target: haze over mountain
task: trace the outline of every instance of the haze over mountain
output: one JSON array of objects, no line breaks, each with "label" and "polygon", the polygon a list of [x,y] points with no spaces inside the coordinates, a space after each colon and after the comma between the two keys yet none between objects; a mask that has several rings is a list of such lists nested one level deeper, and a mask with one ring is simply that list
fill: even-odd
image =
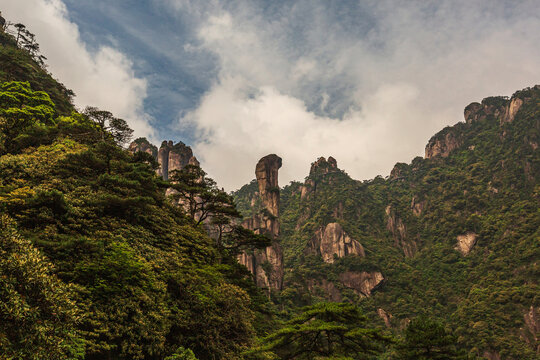
[{"label": "haze over mountain", "polygon": [[388,175],[395,161],[408,161],[422,153],[425,140],[443,126],[453,124],[461,115],[463,104],[487,94],[511,95],[514,90],[540,82],[540,10],[535,1],[413,1],[397,3],[393,1],[342,2],[334,4],[323,1],[268,2],[260,1],[196,1],[154,0],[146,2],[3,0],[1,9],[10,20],[23,22],[40,34],[41,51],[47,56],[50,70],[76,92],[76,105],[99,105],[128,120],[137,135],[148,137],[156,142],[164,138],[180,140],[192,146],[204,168],[226,189],[234,190],[251,179],[251,165],[268,153],[283,153],[282,183],[302,179],[309,170],[309,163],[319,155],[335,156],[343,169],[356,178],[364,179]]}]

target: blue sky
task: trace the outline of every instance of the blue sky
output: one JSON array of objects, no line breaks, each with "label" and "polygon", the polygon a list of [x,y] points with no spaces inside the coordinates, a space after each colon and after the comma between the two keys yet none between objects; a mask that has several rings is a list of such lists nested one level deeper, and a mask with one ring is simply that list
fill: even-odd
[{"label": "blue sky", "polygon": [[265,154],[276,153],[284,159],[279,181],[283,184],[306,177],[311,162],[322,156],[335,156],[339,166],[355,178],[362,180],[388,174],[396,162],[409,162],[416,156],[422,156],[424,147],[431,136],[444,127],[463,120],[463,108],[469,103],[493,95],[510,95],[516,90],[540,83],[540,8],[537,0],[452,0],[372,0],[350,1],[302,0],[279,1],[245,0],[149,0],[145,1],[63,0],[0,0],[0,8],[8,20],[24,22],[36,35],[53,74],[75,91],[77,106],[95,105],[110,110],[127,120],[139,136],[147,136],[157,144],[164,139],[183,141],[192,146],[204,169],[229,191],[253,179],[256,161]]},{"label": "blue sky", "polygon": [[210,53],[205,56],[194,56],[184,50],[184,45],[196,40],[187,20],[175,13],[171,13],[165,5],[147,1],[109,1],[97,0],[93,1],[65,0],[69,15],[69,19],[78,25],[83,41],[91,47],[97,48],[105,44],[110,44],[128,56],[134,63],[133,67],[137,75],[148,80],[148,94],[144,101],[144,109],[153,119],[157,137],[165,139],[172,136],[187,143],[193,143],[192,132],[179,129],[174,126],[175,120],[186,112],[195,108],[201,95],[210,87],[211,79],[215,76],[217,64]]}]

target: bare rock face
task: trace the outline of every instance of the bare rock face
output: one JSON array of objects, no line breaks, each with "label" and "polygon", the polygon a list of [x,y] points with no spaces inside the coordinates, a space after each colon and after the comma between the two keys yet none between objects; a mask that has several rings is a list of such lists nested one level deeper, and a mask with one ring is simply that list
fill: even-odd
[{"label": "bare rock face", "polygon": [[278,181],[278,171],[282,164],[282,159],[274,154],[263,157],[257,164],[255,172],[259,190],[258,194],[261,200],[263,206],[263,210],[251,218],[244,221],[241,225],[259,234],[266,234],[273,240],[272,245],[262,250],[256,251],[252,254],[242,253],[238,259],[241,264],[243,264],[253,273],[257,286],[271,290],[277,290],[281,289],[283,280],[283,256],[281,248],[277,240],[280,231],[279,218],[279,203],[280,195]]},{"label": "bare rock face", "polygon": [[490,117],[497,119],[501,119],[505,115],[508,99],[501,97],[491,97],[483,100],[482,103],[473,102],[466,107],[464,111],[464,117],[467,124],[477,121],[482,121]]},{"label": "bare rock face", "polygon": [[501,124],[505,123],[509,123],[513,121],[518,111],[523,104],[525,102],[520,98],[512,98],[506,109],[504,116],[504,117],[501,118]]},{"label": "bare rock face", "polygon": [[317,230],[311,244],[311,249],[313,252],[320,253],[325,263],[334,263],[334,255],[341,258],[350,255],[356,255],[365,257],[365,252],[361,244],[346,234],[339,223],[329,223],[327,226]]},{"label": "bare rock face", "polygon": [[377,308],[377,313],[382,320],[384,321],[385,325],[387,328],[391,328],[391,319],[393,318],[392,314],[391,314],[387,312],[381,308]]},{"label": "bare rock face", "polygon": [[152,144],[145,138],[138,138],[129,145],[128,150],[129,151],[133,153],[139,152],[143,152],[147,153],[151,155],[156,159],[158,151],[157,147]]},{"label": "bare rock face", "polygon": [[384,279],[383,275],[379,272],[354,272],[348,271],[339,275],[339,279],[343,285],[354,290],[358,294],[362,296],[369,297],[376,288],[382,283]]},{"label": "bare rock face", "polygon": [[459,234],[457,237],[457,243],[455,247],[455,249],[465,256],[469,254],[476,242],[477,236],[478,235],[473,232],[468,232],[460,236]]},{"label": "bare rock face", "polygon": [[163,141],[159,149],[159,150],[145,138],[139,138],[131,143],[128,150],[134,153],[140,151],[142,151],[152,155],[158,162],[160,166],[156,173],[168,181],[171,171],[180,170],[187,165],[193,165],[200,166],[199,162],[193,155],[192,149],[188,146],[181,142],[174,144],[173,141]]},{"label": "bare rock face", "polygon": [[170,151],[173,146],[173,142],[171,141],[163,141],[159,149],[157,159],[160,166],[158,170],[157,171],[158,175],[162,176],[164,180],[168,179],[169,170],[168,172],[169,156]]},{"label": "bare rock face", "polygon": [[447,128],[446,133],[442,134],[440,133],[431,138],[426,146],[425,151],[425,158],[427,159],[432,158],[436,156],[447,157],[452,151],[456,149],[462,145],[462,140],[451,128]]},{"label": "bare rock face", "polygon": [[184,167],[189,164],[190,160],[197,163],[199,162],[193,157],[192,149],[181,142],[175,144],[171,141],[163,141],[158,152],[158,163],[160,164],[160,168],[157,173],[162,176],[166,181],[170,176],[171,172],[175,170],[180,170]]},{"label": "bare rock face", "polygon": [[190,161],[193,157],[193,153],[191,148],[180,142],[174,145],[173,145],[169,152],[168,165],[168,170],[169,174],[175,170],[180,170],[190,163]]},{"label": "bare rock face", "polygon": [[416,253],[418,249],[418,246],[416,242],[408,236],[406,227],[402,220],[395,213],[390,204],[385,210],[387,217],[387,228],[392,234],[394,238],[396,246],[402,249],[406,257],[413,257]]},{"label": "bare rock face", "polygon": [[540,341],[539,337],[540,331],[540,308],[531,306],[529,311],[525,312],[524,317],[525,326],[520,329],[520,333],[522,339],[527,343],[535,350],[537,354],[540,354]]},{"label": "bare rock face", "polygon": [[301,191],[300,196],[301,200],[308,199],[310,195],[316,191],[316,184],[314,180],[312,179],[307,179],[303,185],[301,185],[300,190]]},{"label": "bare rock face", "polygon": [[257,164],[255,173],[258,184],[260,196],[266,208],[272,216],[279,217],[279,196],[278,175],[278,171],[282,164],[282,159],[273,153],[262,158]]}]

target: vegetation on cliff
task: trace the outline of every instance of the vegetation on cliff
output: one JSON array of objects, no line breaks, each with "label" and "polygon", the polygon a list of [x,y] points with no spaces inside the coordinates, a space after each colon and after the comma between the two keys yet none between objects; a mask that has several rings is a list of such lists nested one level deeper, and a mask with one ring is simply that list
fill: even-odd
[{"label": "vegetation on cliff", "polygon": [[[292,311],[297,307],[337,298],[359,304],[375,325],[384,323],[376,314],[384,314],[396,336],[400,336],[408,321],[422,315],[443,321],[455,332],[457,345],[473,356],[499,356],[505,359],[535,359],[538,355],[538,338],[530,335],[536,331],[525,318],[530,311],[536,313],[539,306],[540,212],[540,190],[538,182],[540,171],[540,86],[515,92],[512,98],[492,97],[465,108],[466,122],[445,129],[430,140],[428,158],[416,158],[409,164],[397,164],[389,177],[357,182],[338,168],[328,172],[330,161],[318,159],[304,183],[294,182],[281,190],[281,244],[284,255],[284,288],[278,301],[281,306]],[[323,259],[332,255],[309,251],[320,228],[336,222],[365,249],[365,256],[345,256],[328,263]],[[381,273],[384,279],[367,298],[345,279],[350,274]],[[256,189],[252,182],[234,194],[244,214],[250,214],[249,205]]]}]

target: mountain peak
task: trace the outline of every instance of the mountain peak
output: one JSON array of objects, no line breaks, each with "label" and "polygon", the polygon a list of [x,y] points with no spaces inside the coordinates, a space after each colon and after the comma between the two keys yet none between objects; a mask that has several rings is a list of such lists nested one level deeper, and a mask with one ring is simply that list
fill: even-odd
[{"label": "mountain peak", "polygon": [[338,171],[337,163],[336,159],[331,156],[326,159],[323,157],[319,157],[316,161],[311,164],[310,175],[310,176],[315,175],[319,175],[326,174]]}]

